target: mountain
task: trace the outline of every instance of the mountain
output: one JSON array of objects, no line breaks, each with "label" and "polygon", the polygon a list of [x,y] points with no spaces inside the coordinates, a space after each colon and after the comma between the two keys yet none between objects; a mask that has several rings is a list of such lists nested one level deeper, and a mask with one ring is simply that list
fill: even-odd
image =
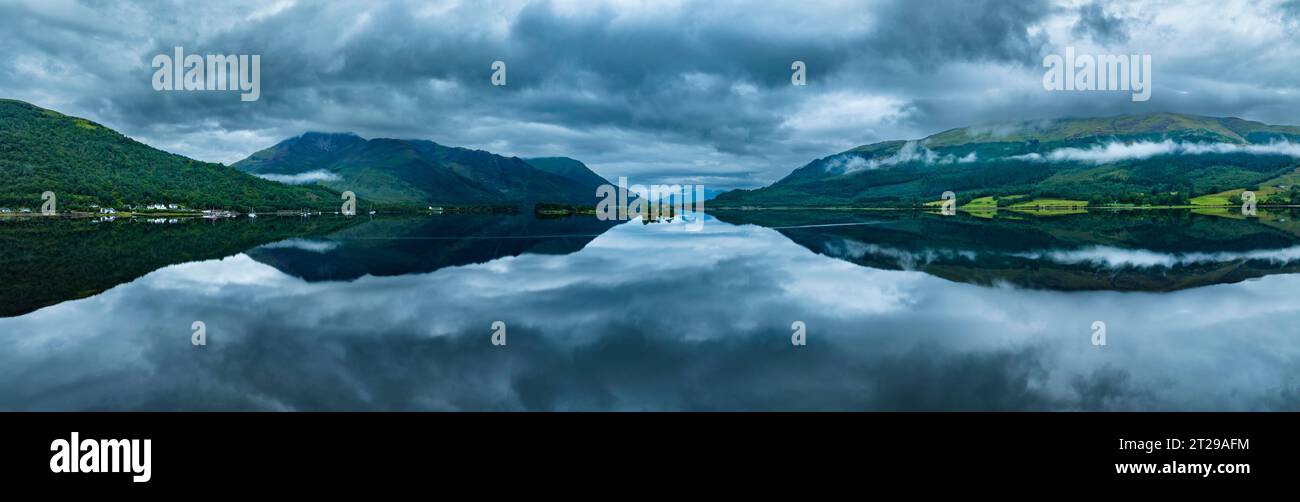
[{"label": "mountain", "polygon": [[[446,267],[489,262],[502,257],[526,254],[570,254],[580,250],[597,237],[622,222],[592,218],[567,218],[539,219],[530,214],[463,214],[449,213],[435,218],[415,217],[374,219],[321,236],[308,239],[292,239],[247,250],[245,254],[252,259],[309,282],[351,280],[365,276],[393,276],[429,273]],[[439,237],[458,236],[454,240]]]},{"label": "mountain", "polygon": [[294,187],[247,175],[221,164],[202,162],[156,149],[131,139],[102,125],[80,118],[68,116],[20,101],[0,99],[0,181],[0,206],[38,208],[42,202],[41,193],[51,191],[57,195],[58,209],[88,209],[91,204],[121,208],[132,204],[175,203],[194,208],[281,208],[285,209],[337,207],[341,195],[319,187]]},{"label": "mountain", "polygon": [[605,181],[580,163],[571,159],[540,159],[538,167],[520,158],[499,156],[485,151],[445,146],[426,140],[364,139],[354,134],[309,132],[257,152],[233,165],[237,170],[280,181],[318,183],[333,190],[348,191],[377,202],[418,205],[477,205],[482,206],[525,205],[539,202],[594,205],[595,188]]},{"label": "mountain", "polygon": [[11,218],[0,227],[0,285],[0,318],[17,316],[66,301],[90,297],[170,265],[229,257],[262,245],[293,238],[301,240],[313,239],[371,221],[367,218],[277,218],[204,220],[179,218],[168,224],[143,224],[140,219],[119,219],[115,221],[99,221],[95,219],[31,218]]},{"label": "mountain", "polygon": [[1196,204],[1202,200],[1223,201],[1245,189],[1260,190],[1261,202],[1288,202],[1300,199],[1300,193],[1291,189],[1293,183],[1300,185],[1300,127],[1271,125],[1234,118],[1218,118],[1169,113],[1156,113],[1103,118],[1068,119],[952,129],[918,140],[895,140],[866,145],[810,162],[766,188],[728,191],[714,199],[715,207],[766,206],[916,206],[938,200],[944,191],[954,191],[961,205],[979,197],[992,197],[990,204],[1004,205],[1054,199],[1079,204]]},{"label": "mountain", "polygon": [[566,157],[546,157],[542,158],[531,158],[523,159],[530,165],[541,170],[570,179],[584,185],[593,187],[610,183],[609,181],[592,171],[584,164],[578,160]]}]

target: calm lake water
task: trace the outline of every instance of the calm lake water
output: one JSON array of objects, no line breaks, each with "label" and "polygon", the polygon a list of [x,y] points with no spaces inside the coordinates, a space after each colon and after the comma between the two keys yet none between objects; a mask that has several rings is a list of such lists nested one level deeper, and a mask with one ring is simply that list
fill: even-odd
[{"label": "calm lake water", "polygon": [[[1047,217],[1000,213],[994,218],[882,210],[878,212],[743,212],[710,214],[698,233],[672,223],[602,222],[589,217],[537,220],[531,216],[447,215],[411,218],[269,218],[220,221],[84,221],[31,219],[0,221],[0,410],[1300,410],[1300,226],[1292,213],[1262,213],[1256,218],[1182,211],[1098,212]],[[195,320],[206,325],[207,346],[190,344]],[[506,347],[491,344],[496,320],[506,323]],[[806,326],[806,346],[791,345],[792,323]],[[1106,346],[1093,345],[1095,322],[1105,323]]]}]

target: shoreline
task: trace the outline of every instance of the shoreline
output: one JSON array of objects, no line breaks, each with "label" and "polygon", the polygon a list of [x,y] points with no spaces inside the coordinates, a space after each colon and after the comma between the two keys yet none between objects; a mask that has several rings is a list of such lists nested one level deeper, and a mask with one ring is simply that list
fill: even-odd
[{"label": "shoreline", "polygon": [[[995,208],[975,208],[957,207],[956,211],[969,212],[990,212],[1005,211],[1034,213],[1038,212],[1068,210],[1155,210],[1182,209],[1225,209],[1240,208],[1240,205],[1177,205],[1155,206],[1089,206],[1067,205],[1045,205],[1036,206],[1032,209],[1007,207]],[[823,207],[777,206],[766,207],[750,206],[734,207],[730,206],[711,207],[712,210],[740,211],[767,211],[771,210],[790,211],[905,211],[912,210],[916,211],[937,212],[940,208],[934,207],[843,207],[839,206]],[[1261,205],[1256,205],[1256,209],[1300,208],[1300,205]]]}]

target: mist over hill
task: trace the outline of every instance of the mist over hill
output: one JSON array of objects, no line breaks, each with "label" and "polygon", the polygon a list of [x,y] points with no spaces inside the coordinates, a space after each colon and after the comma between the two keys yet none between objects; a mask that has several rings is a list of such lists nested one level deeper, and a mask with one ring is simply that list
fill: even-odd
[{"label": "mist over hill", "polygon": [[954,191],[962,203],[981,197],[1023,200],[1050,198],[1077,200],[1089,204],[1186,204],[1196,197],[1232,190],[1270,188],[1276,202],[1291,201],[1286,176],[1300,167],[1300,128],[1235,119],[1167,113],[1154,113],[1103,118],[1067,119],[951,129],[919,140],[896,140],[865,145],[809,162],[770,186],[753,190],[735,190],[717,196],[715,206],[915,206],[939,199],[944,191]]}]

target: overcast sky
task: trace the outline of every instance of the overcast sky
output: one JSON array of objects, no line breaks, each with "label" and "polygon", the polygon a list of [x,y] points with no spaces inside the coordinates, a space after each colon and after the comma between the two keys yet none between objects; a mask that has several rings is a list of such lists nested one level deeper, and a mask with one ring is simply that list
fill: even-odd
[{"label": "overcast sky", "polygon": [[[918,138],[953,127],[1011,121],[1165,111],[1232,116],[1283,124],[1300,124],[1300,41],[1300,1],[1145,1],[927,0],[747,2],[440,1],[238,1],[169,3],[47,0],[0,0],[0,95],[98,121],[145,143],[198,159],[229,163],[306,130],[355,132],[365,137],[417,138],[522,157],[563,155],[578,158],[606,177],[628,176],[636,183],[701,183],[713,189],[767,185],[812,159],[881,140]],[[1051,92],[1043,90],[1043,57],[1069,46],[1084,54],[1152,54],[1155,86],[1149,101],[1134,103],[1127,92]],[[261,100],[242,103],[234,92],[156,92],[151,85],[153,55],[170,53],[175,45],[198,54],[261,54]],[[507,62],[507,86],[494,88],[490,81],[493,60]],[[806,61],[808,86],[792,86],[790,65],[795,60]]]}]

